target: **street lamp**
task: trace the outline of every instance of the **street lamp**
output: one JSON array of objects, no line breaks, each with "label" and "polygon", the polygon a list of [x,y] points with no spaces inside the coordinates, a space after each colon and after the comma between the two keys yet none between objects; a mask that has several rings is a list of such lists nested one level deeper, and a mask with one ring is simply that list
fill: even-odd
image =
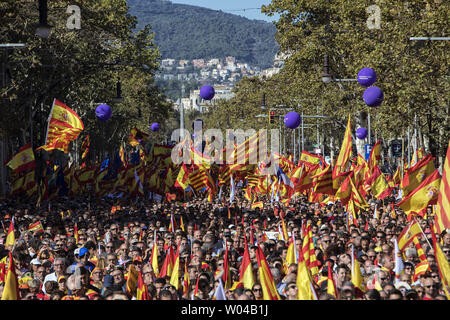
[{"label": "street lamp", "polygon": [[39,13],[39,23],[36,28],[36,34],[40,37],[45,39],[49,37],[51,29],[51,27],[47,22],[47,12],[48,14],[47,0],[39,0],[39,9],[38,7]]}]

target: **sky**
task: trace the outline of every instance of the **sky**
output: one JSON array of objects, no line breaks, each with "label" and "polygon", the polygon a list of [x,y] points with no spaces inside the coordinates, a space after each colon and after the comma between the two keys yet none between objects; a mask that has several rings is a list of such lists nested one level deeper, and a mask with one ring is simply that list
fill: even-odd
[{"label": "sky", "polygon": [[268,22],[277,21],[277,16],[269,17],[262,13],[260,9],[262,5],[267,5],[271,3],[271,0],[171,0],[172,3],[184,4],[198,6],[207,8],[215,10],[221,10],[227,13],[229,13],[243,16],[249,19],[263,20]]}]

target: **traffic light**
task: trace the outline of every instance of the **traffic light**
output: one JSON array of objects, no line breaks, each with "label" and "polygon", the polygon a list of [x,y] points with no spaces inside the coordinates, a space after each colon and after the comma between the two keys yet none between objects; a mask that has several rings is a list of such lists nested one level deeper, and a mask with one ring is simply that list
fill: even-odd
[{"label": "traffic light", "polygon": [[269,111],[269,123],[273,124],[274,122],[275,124],[275,111]]}]

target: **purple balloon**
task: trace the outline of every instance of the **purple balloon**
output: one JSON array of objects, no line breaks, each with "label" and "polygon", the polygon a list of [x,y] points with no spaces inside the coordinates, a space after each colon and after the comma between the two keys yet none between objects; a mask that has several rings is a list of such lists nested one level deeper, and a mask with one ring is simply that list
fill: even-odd
[{"label": "purple balloon", "polygon": [[101,104],[96,108],[95,113],[97,118],[102,121],[106,121],[110,119],[112,115],[112,111],[111,107],[106,104]]},{"label": "purple balloon", "polygon": [[301,121],[301,117],[300,116],[297,112],[293,111],[291,111],[286,114],[284,118],[284,122],[287,128],[294,129],[296,128],[300,125]]},{"label": "purple balloon", "polygon": [[362,139],[361,140],[366,138],[368,134],[368,132],[366,128],[362,127],[356,130],[356,135],[358,139]]},{"label": "purple balloon", "polygon": [[155,122],[156,123],[152,123],[151,128],[151,130],[155,132],[159,131],[160,127],[160,126],[159,124]]},{"label": "purple balloon", "polygon": [[213,99],[214,95],[215,95],[215,91],[213,87],[208,85],[204,85],[200,90],[200,96],[205,100],[209,100]]},{"label": "purple balloon", "polygon": [[358,73],[357,75],[357,79],[360,84],[365,87],[370,87],[376,80],[376,75],[375,71],[371,68],[365,67],[367,68],[362,68]]},{"label": "purple balloon", "polygon": [[384,95],[382,91],[379,87],[374,86],[372,87],[367,88],[363,94],[363,99],[367,106],[374,107],[381,105],[382,102],[384,98]]}]

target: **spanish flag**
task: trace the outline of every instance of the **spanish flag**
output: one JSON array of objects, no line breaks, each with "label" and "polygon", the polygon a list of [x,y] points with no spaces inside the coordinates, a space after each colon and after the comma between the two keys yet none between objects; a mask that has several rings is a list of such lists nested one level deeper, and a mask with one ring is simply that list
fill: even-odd
[{"label": "spanish flag", "polygon": [[14,224],[14,216],[13,216],[10,223],[6,239],[4,246],[6,248],[8,248],[10,246],[14,246],[15,242]]},{"label": "spanish flag", "polygon": [[413,220],[401,233],[397,239],[398,243],[399,250],[402,251],[406,248],[407,248],[413,239],[415,237],[422,232],[421,228],[417,221]]},{"label": "spanish flag", "polygon": [[332,269],[331,268],[331,262],[328,262],[328,269],[327,288],[327,293],[331,295],[336,298],[338,297],[338,294],[334,278]]},{"label": "spanish flag", "polygon": [[368,162],[369,170],[370,173],[373,173],[373,171],[376,166],[378,166],[378,163],[381,158],[381,141],[377,141],[375,145],[373,147],[370,153]]},{"label": "spanish flag", "polygon": [[318,298],[313,285],[313,279],[311,274],[304,260],[302,252],[299,255],[298,264],[297,269],[298,267],[297,273],[296,284],[298,289],[297,294],[297,300],[318,300]]},{"label": "spanish flag", "polygon": [[29,143],[24,146],[21,147],[16,155],[15,155],[9,160],[4,164],[9,167],[15,172],[19,172],[27,170],[30,170],[35,168],[35,159],[33,150],[31,146],[31,143]]},{"label": "spanish flag", "polygon": [[392,190],[387,181],[386,178],[383,173],[377,165],[374,165],[376,166],[370,170],[372,170],[372,174],[366,182],[366,186],[370,187],[371,193],[372,195],[381,200],[384,199],[392,193]]},{"label": "spanish flag", "polygon": [[78,230],[77,223],[75,223],[74,228],[74,237],[77,245],[79,242],[79,234]]},{"label": "spanish flag", "polygon": [[413,190],[401,201],[397,205],[404,211],[406,215],[415,214],[413,213],[423,216],[425,212],[428,205],[436,204],[438,197],[441,179],[440,180],[440,175],[438,170],[436,170],[419,184],[417,188]]},{"label": "spanish flag", "polygon": [[15,264],[13,258],[11,250],[9,253],[9,259],[8,270],[6,274],[4,287],[3,292],[1,299],[2,300],[20,300],[18,279],[15,268]]},{"label": "spanish flag", "polygon": [[183,283],[182,288],[183,286],[183,295],[185,295],[189,292],[189,288],[190,282],[189,274],[187,266],[187,262],[185,262],[184,267]]},{"label": "spanish flag", "polygon": [[253,286],[255,282],[254,275],[252,269],[252,264],[250,258],[247,240],[246,236],[245,238],[245,244],[243,257],[240,269],[240,277],[239,282],[241,282],[246,289],[252,289]]},{"label": "spanish flag", "polygon": [[423,261],[425,262],[418,263],[415,267],[413,278],[414,283],[415,282],[418,280],[419,276],[424,274],[428,271],[431,271],[428,261]]},{"label": "spanish flag", "polygon": [[155,234],[153,246],[151,255],[150,260],[154,273],[156,277],[159,277],[159,271],[158,258],[157,239],[156,232],[155,230]]},{"label": "spanish flag", "polygon": [[274,280],[268,264],[264,256],[262,249],[261,249],[258,244],[256,254],[258,266],[259,277],[261,285],[263,292],[263,300],[281,300],[275,284]]},{"label": "spanish flag", "polygon": [[174,261],[175,259],[172,246],[169,246],[166,255],[163,265],[160,272],[159,277],[171,277],[173,271]]},{"label": "spanish flag", "polygon": [[180,265],[179,246],[178,244],[175,261],[172,273],[170,277],[170,284],[174,286],[177,291],[179,290],[180,286],[180,271],[179,273]]},{"label": "spanish flag", "polygon": [[428,177],[434,173],[435,169],[434,163],[433,163],[431,154],[428,154],[427,156],[420,160],[417,164],[410,168],[406,170],[406,171],[401,182],[400,187],[403,193],[403,197],[404,197],[411,193],[415,189]]},{"label": "spanish flag", "polygon": [[434,225],[438,234],[440,234],[446,229],[450,229],[450,141],[448,146],[445,160],[443,166],[442,177],[440,187],[440,192],[438,198],[434,220]]},{"label": "spanish flag", "polygon": [[142,271],[139,271],[137,286],[136,296],[136,300],[151,300],[149,295],[147,285],[144,283],[142,275]]},{"label": "spanish flag", "polygon": [[49,151],[57,149],[67,153],[68,151],[68,146],[70,142],[76,140],[82,130],[84,130],[84,124],[75,112],[63,103],[55,99],[49,116],[45,144],[36,150],[42,149]]},{"label": "spanish flag", "polygon": [[262,210],[263,206],[263,202],[261,201],[256,201],[258,202],[254,202],[251,204],[251,208],[261,208]]},{"label": "spanish flag", "polygon": [[32,231],[32,232],[36,231],[40,232],[44,232],[44,231],[41,221],[38,221],[34,223],[29,225],[28,230],[28,231]]}]

